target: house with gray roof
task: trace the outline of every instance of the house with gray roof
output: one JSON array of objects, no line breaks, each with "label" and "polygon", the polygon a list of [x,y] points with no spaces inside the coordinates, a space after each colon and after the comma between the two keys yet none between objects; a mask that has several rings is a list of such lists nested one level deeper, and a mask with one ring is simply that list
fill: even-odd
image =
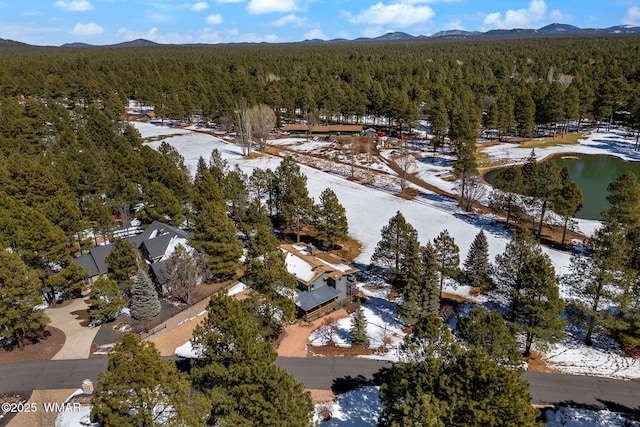
[{"label": "house with gray roof", "polygon": [[285,260],[288,271],[296,277],[298,284],[296,302],[299,317],[310,321],[340,307],[350,301],[355,284],[353,276],[358,270],[331,254],[319,250],[312,245],[286,244],[280,246],[285,254]]},{"label": "house with gray roof", "polygon": [[[188,245],[190,236],[187,232],[154,220],[142,233],[126,238],[136,246],[150,266],[150,270],[153,277],[159,285],[163,286],[167,282],[166,261],[178,244]],[[89,286],[100,276],[107,273],[106,257],[111,253],[113,246],[109,244],[91,248],[87,253],[75,258],[74,262],[84,268],[88,273],[85,283]]]}]

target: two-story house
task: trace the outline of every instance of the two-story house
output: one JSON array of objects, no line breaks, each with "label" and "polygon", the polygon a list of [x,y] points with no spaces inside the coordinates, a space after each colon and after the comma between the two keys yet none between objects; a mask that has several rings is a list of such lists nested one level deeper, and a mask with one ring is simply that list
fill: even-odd
[{"label": "two-story house", "polygon": [[319,317],[328,312],[341,307],[351,299],[354,286],[353,276],[358,270],[331,254],[319,250],[312,245],[296,244],[280,245],[286,256],[287,270],[296,277],[298,284],[298,294],[296,300],[299,317],[309,320]]}]

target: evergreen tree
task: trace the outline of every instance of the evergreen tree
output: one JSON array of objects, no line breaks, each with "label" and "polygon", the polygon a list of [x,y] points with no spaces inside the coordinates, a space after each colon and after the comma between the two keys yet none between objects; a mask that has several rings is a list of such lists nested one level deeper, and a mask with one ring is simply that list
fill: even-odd
[{"label": "evergreen tree", "polygon": [[190,251],[182,245],[178,244],[171,255],[166,261],[166,268],[167,282],[166,287],[169,293],[181,301],[186,304],[190,304],[191,297],[197,286],[203,283],[206,276],[207,267],[205,258],[194,250]]},{"label": "evergreen tree", "polygon": [[155,221],[164,222],[176,226],[182,223],[183,219],[183,210],[179,199],[174,195],[172,191],[159,182],[153,181],[145,190],[145,200],[142,218],[144,222],[149,224]]},{"label": "evergreen tree", "polygon": [[448,421],[446,425],[476,427],[495,426],[493,427],[523,426],[540,427],[544,425],[536,421],[539,413],[533,406],[528,383],[520,378],[520,371],[515,371],[501,366],[491,359],[487,353],[478,349],[472,349],[465,352],[446,368],[445,384],[440,392],[443,401],[449,402],[445,417]]},{"label": "evergreen tree", "polygon": [[144,321],[150,320],[159,314],[161,309],[161,305],[159,299],[156,289],[148,275],[141,270],[139,270],[133,280],[133,286],[131,290],[131,315],[135,320]]},{"label": "evergreen tree", "polygon": [[537,167],[535,181],[535,186],[531,195],[532,196],[541,202],[540,213],[537,235],[539,240],[541,238],[541,234],[546,212],[548,207],[553,201],[557,199],[557,194],[561,189],[561,179],[559,167],[555,162],[545,162]]},{"label": "evergreen tree", "polygon": [[356,346],[363,346],[368,344],[369,340],[367,334],[367,323],[365,315],[363,310],[360,305],[355,312],[351,320],[351,328],[349,332],[352,344]]},{"label": "evergreen tree", "polygon": [[207,415],[202,396],[191,391],[187,380],[181,377],[173,361],[163,360],[152,342],[142,342],[136,334],[124,334],[121,342],[116,345],[113,352],[109,356],[107,371],[98,375],[96,390],[92,398],[91,421],[100,422],[106,427],[113,426],[202,426]]},{"label": "evergreen tree", "polygon": [[506,194],[507,211],[506,226],[508,228],[512,212],[514,203],[517,199],[517,194],[521,194],[523,191],[523,177],[520,168],[510,167],[499,172],[496,176],[494,182],[495,187]]},{"label": "evergreen tree", "polygon": [[584,317],[587,324],[586,328],[585,343],[591,346],[593,332],[599,327],[605,326],[609,317],[608,308],[614,303],[615,297],[620,291],[619,286],[624,280],[625,272],[624,261],[626,257],[626,247],[624,241],[624,236],[620,227],[609,227],[596,230],[593,237],[586,245],[586,254],[574,254],[571,259],[570,273],[563,278],[563,282],[569,285],[577,298],[571,303],[580,309],[580,315]]},{"label": "evergreen tree", "polygon": [[477,159],[476,152],[475,139],[460,142],[456,153],[456,159],[453,166],[453,170],[454,174],[459,181],[460,201],[464,208],[469,211],[474,200],[473,188],[474,178],[477,178],[478,174]]},{"label": "evergreen tree", "polygon": [[564,329],[566,322],[561,316],[564,311],[564,304],[559,295],[558,280],[550,260],[546,254],[540,253],[535,256],[524,260],[522,266],[518,272],[516,283],[518,291],[513,293],[514,298],[511,327],[524,337],[524,355],[528,356],[534,341],[539,347],[543,348],[548,344],[557,342],[565,336]]},{"label": "evergreen tree", "polygon": [[133,283],[132,278],[138,270],[138,251],[134,244],[127,240],[123,239],[116,239],[113,245],[113,249],[105,259],[107,266],[107,274],[109,278],[117,282],[121,290],[125,295],[129,293]]},{"label": "evergreen tree", "polygon": [[320,203],[315,206],[315,225],[319,232],[318,238],[324,246],[331,248],[335,245],[336,239],[348,239],[348,225],[345,208],[340,203],[336,195],[330,188],[326,188],[320,195]]},{"label": "evergreen tree", "polygon": [[485,233],[481,230],[476,236],[472,243],[464,263],[465,280],[470,286],[479,288],[486,291],[492,288],[493,284],[491,276],[491,266],[489,260],[488,244]]},{"label": "evergreen tree", "polygon": [[40,286],[36,273],[28,268],[16,253],[0,250],[0,314],[0,335],[7,340],[15,340],[19,349],[23,350],[25,343],[30,340],[38,340],[49,320],[42,310],[34,309],[37,305],[42,304],[43,300],[39,292]]},{"label": "evergreen tree", "polygon": [[245,219],[247,208],[249,201],[248,189],[247,184],[249,179],[247,175],[236,165],[234,169],[228,171],[224,177],[222,189],[224,197],[230,205],[230,214],[232,219],[238,224],[242,224]]},{"label": "evergreen tree", "polygon": [[576,183],[571,180],[569,174],[568,170],[565,166],[560,172],[561,180],[561,186],[553,201],[553,210],[564,218],[564,222],[561,243],[563,245],[565,240],[568,221],[579,211],[582,206],[583,199],[583,195],[581,190]]},{"label": "evergreen tree", "polygon": [[272,225],[271,221],[268,216],[266,207],[258,197],[254,197],[249,203],[246,211],[246,215],[242,224],[242,229],[245,234],[250,235],[261,225],[270,229]]},{"label": "evergreen tree", "polygon": [[398,311],[402,319],[405,324],[412,325],[419,321],[423,317],[438,312],[440,299],[437,264],[436,261],[435,250],[429,241],[426,246],[420,249],[420,260],[411,270],[405,286],[401,289],[400,294],[402,298],[402,302],[398,306]]},{"label": "evergreen tree", "polygon": [[518,280],[520,271],[523,267],[526,260],[536,257],[543,256],[540,247],[534,240],[528,231],[524,230],[518,230],[512,234],[510,242],[507,244],[503,253],[496,255],[494,264],[495,268],[495,288],[492,293],[496,299],[507,307],[507,319],[512,320],[511,314],[514,312],[515,297],[520,291],[519,286],[523,283]]},{"label": "evergreen tree", "polygon": [[273,364],[277,356],[271,345],[264,341],[257,323],[244,309],[241,302],[234,298],[220,293],[212,298],[207,308],[207,318],[194,329],[193,345],[200,350],[200,357],[192,360],[191,375],[194,387],[206,394],[210,407],[210,423],[221,427],[261,425],[266,427],[275,426],[310,427],[313,407],[309,393],[304,391],[304,386],[283,370]]},{"label": "evergreen tree", "polygon": [[224,202],[211,202],[203,205],[195,220],[194,235],[192,243],[195,248],[206,255],[210,272],[214,279],[223,280],[233,276],[240,267],[239,259],[242,254],[242,243],[237,237],[237,233],[233,222],[227,215]]},{"label": "evergreen tree", "polygon": [[525,161],[521,169],[522,180],[523,188],[523,194],[528,196],[532,196],[535,192],[537,177],[538,173],[537,171],[538,167],[535,149],[532,149],[529,155]]},{"label": "evergreen tree", "polygon": [[460,318],[457,323],[456,328],[458,337],[469,346],[474,346],[486,351],[493,361],[497,362],[501,366],[513,369],[522,369],[522,356],[518,349],[516,342],[506,324],[502,316],[496,311],[490,312],[480,307],[476,307],[466,316]]},{"label": "evergreen tree", "polygon": [[529,138],[533,137],[535,126],[535,120],[536,106],[534,101],[528,88],[522,86],[516,95],[514,112],[514,116],[516,125],[516,129],[520,137]]},{"label": "evergreen tree", "polygon": [[380,389],[380,401],[385,406],[378,420],[378,426],[387,427],[406,425],[450,426],[454,425],[508,427],[515,425],[537,427],[542,426],[536,421],[537,411],[532,405],[532,399],[526,382],[520,379],[520,370],[511,370],[498,364],[483,350],[476,347],[464,351],[454,340],[448,328],[436,316],[423,318],[416,326],[413,334],[406,336],[403,348],[403,361],[396,363],[383,373],[383,382]]},{"label": "evergreen tree", "polygon": [[54,306],[56,302],[55,292],[58,291],[66,292],[70,297],[79,297],[84,284],[84,280],[87,276],[87,271],[76,263],[69,261],[68,265],[67,265],[58,272],[51,275],[47,278],[47,282],[50,287],[50,291],[48,293],[44,288],[43,291],[48,299]]},{"label": "evergreen tree", "polygon": [[110,319],[117,314],[120,309],[125,305],[125,299],[122,297],[121,292],[116,281],[103,276],[100,276],[92,285],[89,300],[89,315],[91,320],[97,320]]},{"label": "evergreen tree", "polygon": [[300,233],[311,212],[313,205],[313,200],[309,197],[307,187],[307,176],[301,173],[299,165],[290,157],[285,157],[275,171],[275,204],[284,221],[285,231],[296,233],[296,241],[300,241]]},{"label": "evergreen tree", "polygon": [[275,336],[280,329],[295,318],[296,310],[294,299],[297,280],[287,269],[284,254],[280,249],[278,241],[268,228],[263,225],[259,225],[250,241],[246,258],[246,282],[257,294],[258,317],[265,335],[269,337]]},{"label": "evergreen tree", "polygon": [[636,176],[630,171],[626,171],[612,182],[608,185],[607,189],[610,194],[607,197],[610,206],[604,209],[602,213],[603,220],[607,223],[618,223],[628,230],[640,225],[640,184],[637,183]]},{"label": "evergreen tree", "polygon": [[371,263],[390,268],[392,273],[396,274],[399,282],[405,282],[411,267],[415,266],[419,258],[419,251],[418,234],[411,224],[407,223],[403,215],[398,211],[395,216],[390,219],[388,225],[384,226],[381,231],[381,239],[378,243],[372,256]]},{"label": "evergreen tree", "polygon": [[454,239],[450,236],[448,230],[443,230],[434,240],[434,245],[436,260],[440,277],[440,281],[439,286],[441,295],[445,276],[453,278],[458,275],[459,263],[459,248],[455,243]]},{"label": "evergreen tree", "polygon": [[603,221],[605,227],[621,227],[625,236],[625,241],[628,246],[628,250],[629,254],[627,266],[636,270],[640,270],[640,185],[637,181],[635,176],[631,171],[627,171],[619,176],[609,185],[607,189],[610,194],[606,197],[611,206],[604,209],[601,214]]}]

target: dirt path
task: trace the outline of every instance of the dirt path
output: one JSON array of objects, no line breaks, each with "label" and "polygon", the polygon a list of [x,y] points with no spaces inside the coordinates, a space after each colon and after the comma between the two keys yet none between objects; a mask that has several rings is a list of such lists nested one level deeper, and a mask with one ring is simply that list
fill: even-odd
[{"label": "dirt path", "polygon": [[278,356],[285,357],[307,357],[307,348],[309,337],[312,331],[318,328],[328,319],[335,321],[348,316],[346,310],[340,309],[311,322],[298,322],[286,328],[286,335],[281,341],[277,350]]}]

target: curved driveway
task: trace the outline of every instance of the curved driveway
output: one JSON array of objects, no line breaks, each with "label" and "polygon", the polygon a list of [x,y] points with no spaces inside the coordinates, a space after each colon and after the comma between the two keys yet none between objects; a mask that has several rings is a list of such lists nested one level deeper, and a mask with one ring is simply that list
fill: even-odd
[{"label": "curved driveway", "polygon": [[[534,403],[539,405],[582,406],[604,409],[627,413],[638,413],[640,398],[640,382],[619,380],[606,378],[530,372],[525,372],[523,378],[529,382]],[[24,363],[0,366],[0,395],[12,392],[27,392],[40,389],[61,389],[80,388],[82,381],[87,378],[91,379],[95,382],[98,374],[107,369],[107,358],[78,360],[56,360]],[[278,358],[276,363],[291,373],[308,388],[323,389],[340,388],[347,383],[361,383],[372,379],[375,373],[382,368],[390,366],[388,362],[364,359],[340,358]]]}]

